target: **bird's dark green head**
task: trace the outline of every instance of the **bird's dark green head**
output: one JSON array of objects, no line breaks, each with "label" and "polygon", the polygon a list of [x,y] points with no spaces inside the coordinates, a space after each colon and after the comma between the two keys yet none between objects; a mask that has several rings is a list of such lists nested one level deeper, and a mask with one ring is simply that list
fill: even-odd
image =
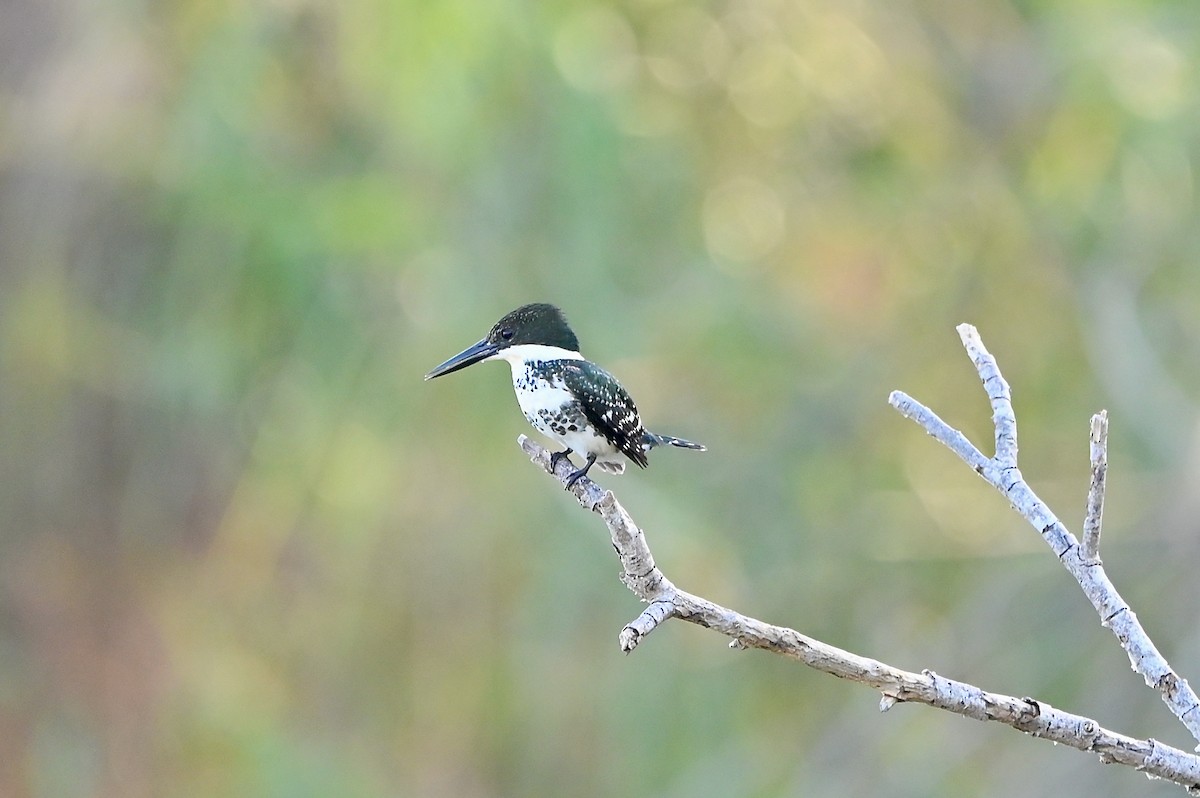
[{"label": "bird's dark green head", "polygon": [[[426,375],[426,380],[445,375],[490,358],[513,347],[526,346],[552,347],[574,353],[579,349],[578,341],[561,310],[553,305],[545,303],[533,303],[521,307],[507,314],[496,323],[486,337],[438,366]],[[499,357],[517,356],[517,352],[529,350],[516,350]]]},{"label": "bird's dark green head", "polygon": [[546,303],[534,303],[525,305],[507,314],[496,323],[485,340],[502,348],[525,344],[551,346],[574,352],[578,351],[579,344],[562,311],[556,306]]}]

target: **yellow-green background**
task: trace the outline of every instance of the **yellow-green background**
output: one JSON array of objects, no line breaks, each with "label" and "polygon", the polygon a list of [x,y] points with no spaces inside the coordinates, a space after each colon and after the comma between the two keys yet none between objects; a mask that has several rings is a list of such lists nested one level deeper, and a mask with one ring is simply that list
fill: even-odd
[{"label": "yellow-green background", "polygon": [[990,439],[989,409],[953,325],[976,323],[1014,388],[1025,475],[1076,532],[1086,492],[1088,416],[1104,406],[1112,413],[1111,482],[1103,554],[1110,573],[1177,669],[1199,679],[1200,405],[1200,12],[1193,0],[1018,2],[779,0],[576,2],[501,0],[9,1],[0,8],[0,794],[7,796],[843,796],[1178,795],[1177,789],[998,727],[906,705],[880,716],[875,693],[758,652],[732,653],[715,634],[672,622],[626,658],[616,634],[641,606],[621,585],[605,531],[516,449],[522,421],[503,365],[488,364],[427,384],[420,377],[520,303],[545,299],[565,307],[589,355],[621,376],[654,429],[707,442],[708,454],[656,450],[650,470],[607,479],[645,530],[663,568],[682,588],[904,668],[927,669],[1092,716],[1113,729],[1190,748],[1186,733],[1139,677],[1035,532],[967,468],[885,404],[894,387],[923,399],[983,445]]}]

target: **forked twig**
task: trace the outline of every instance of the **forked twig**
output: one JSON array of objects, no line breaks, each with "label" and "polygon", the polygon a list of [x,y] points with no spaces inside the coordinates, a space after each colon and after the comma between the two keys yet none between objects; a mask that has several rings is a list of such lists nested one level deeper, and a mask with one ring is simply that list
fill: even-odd
[{"label": "forked twig", "polygon": [[[1079,585],[1100,616],[1101,624],[1112,631],[1129,657],[1133,667],[1162,698],[1196,740],[1200,739],[1200,700],[1185,680],[1176,674],[1148,636],[1133,612],[1110,581],[1097,557],[1085,555],[1076,539],[1026,483],[1017,465],[1016,424],[1009,387],[1000,374],[995,358],[985,348],[976,329],[968,324],[960,324],[957,329],[991,402],[996,433],[996,456],[987,458],[928,408],[900,391],[893,391],[889,401],[899,412],[918,423],[931,435],[945,444],[1007,498],[1014,508],[1038,531]],[[1093,512],[1087,514],[1095,519],[1095,542],[1098,547],[1100,511]],[[1098,488],[1092,489],[1102,503],[1103,474]],[[1106,414],[1101,414],[1105,430],[1107,425]]]}]

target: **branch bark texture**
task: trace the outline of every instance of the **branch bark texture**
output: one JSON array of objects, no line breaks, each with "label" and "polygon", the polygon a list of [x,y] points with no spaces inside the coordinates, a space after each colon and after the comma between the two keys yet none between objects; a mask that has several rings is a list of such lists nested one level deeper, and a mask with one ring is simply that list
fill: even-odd
[{"label": "branch bark texture", "polygon": [[1099,546],[1101,531],[1107,472],[1107,446],[1108,424],[1107,411],[1102,411],[1092,416],[1090,438],[1091,480],[1088,495],[1084,524],[1083,559],[1090,564],[1099,564]]},{"label": "branch bark texture", "polygon": [[[665,621],[675,617],[729,636],[731,648],[759,648],[797,660],[819,671],[870,686],[882,693],[881,712],[900,702],[921,703],[981,721],[995,721],[1027,733],[1098,755],[1102,762],[1122,764],[1185,787],[1190,794],[1200,795],[1200,757],[1154,740],[1133,738],[1104,728],[1095,720],[1055,708],[1042,701],[999,694],[925,670],[913,673],[830,645],[789,628],[766,623],[677,588],[657,566],[643,532],[611,493],[585,477],[569,488],[581,505],[603,517],[622,567],[621,580],[647,607],[619,632],[619,645],[628,654]],[[961,324],[958,331],[987,391],[993,412],[996,456],[987,457],[928,408],[898,390],[890,396],[891,405],[953,451],[1010,500],[1014,507],[1038,530],[1096,608],[1104,625],[1112,630],[1138,670],[1195,737],[1200,740],[1200,703],[1186,682],[1171,669],[1107,577],[1097,557],[1085,557],[1078,542],[1026,484],[1017,467],[1016,421],[1009,387],[973,327]],[[518,442],[531,459],[565,485],[574,468],[564,460],[553,469],[549,451],[522,434]],[[1100,521],[1089,495],[1089,520]]]}]

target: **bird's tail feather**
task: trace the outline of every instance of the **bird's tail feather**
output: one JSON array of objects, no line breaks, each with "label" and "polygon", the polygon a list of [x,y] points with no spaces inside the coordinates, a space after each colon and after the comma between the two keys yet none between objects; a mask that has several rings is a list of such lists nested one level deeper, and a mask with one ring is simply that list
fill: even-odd
[{"label": "bird's tail feather", "polygon": [[648,451],[656,446],[669,445],[682,448],[699,451],[706,451],[707,447],[702,444],[671,436],[652,433],[647,431],[644,436],[643,443],[644,449]]}]

